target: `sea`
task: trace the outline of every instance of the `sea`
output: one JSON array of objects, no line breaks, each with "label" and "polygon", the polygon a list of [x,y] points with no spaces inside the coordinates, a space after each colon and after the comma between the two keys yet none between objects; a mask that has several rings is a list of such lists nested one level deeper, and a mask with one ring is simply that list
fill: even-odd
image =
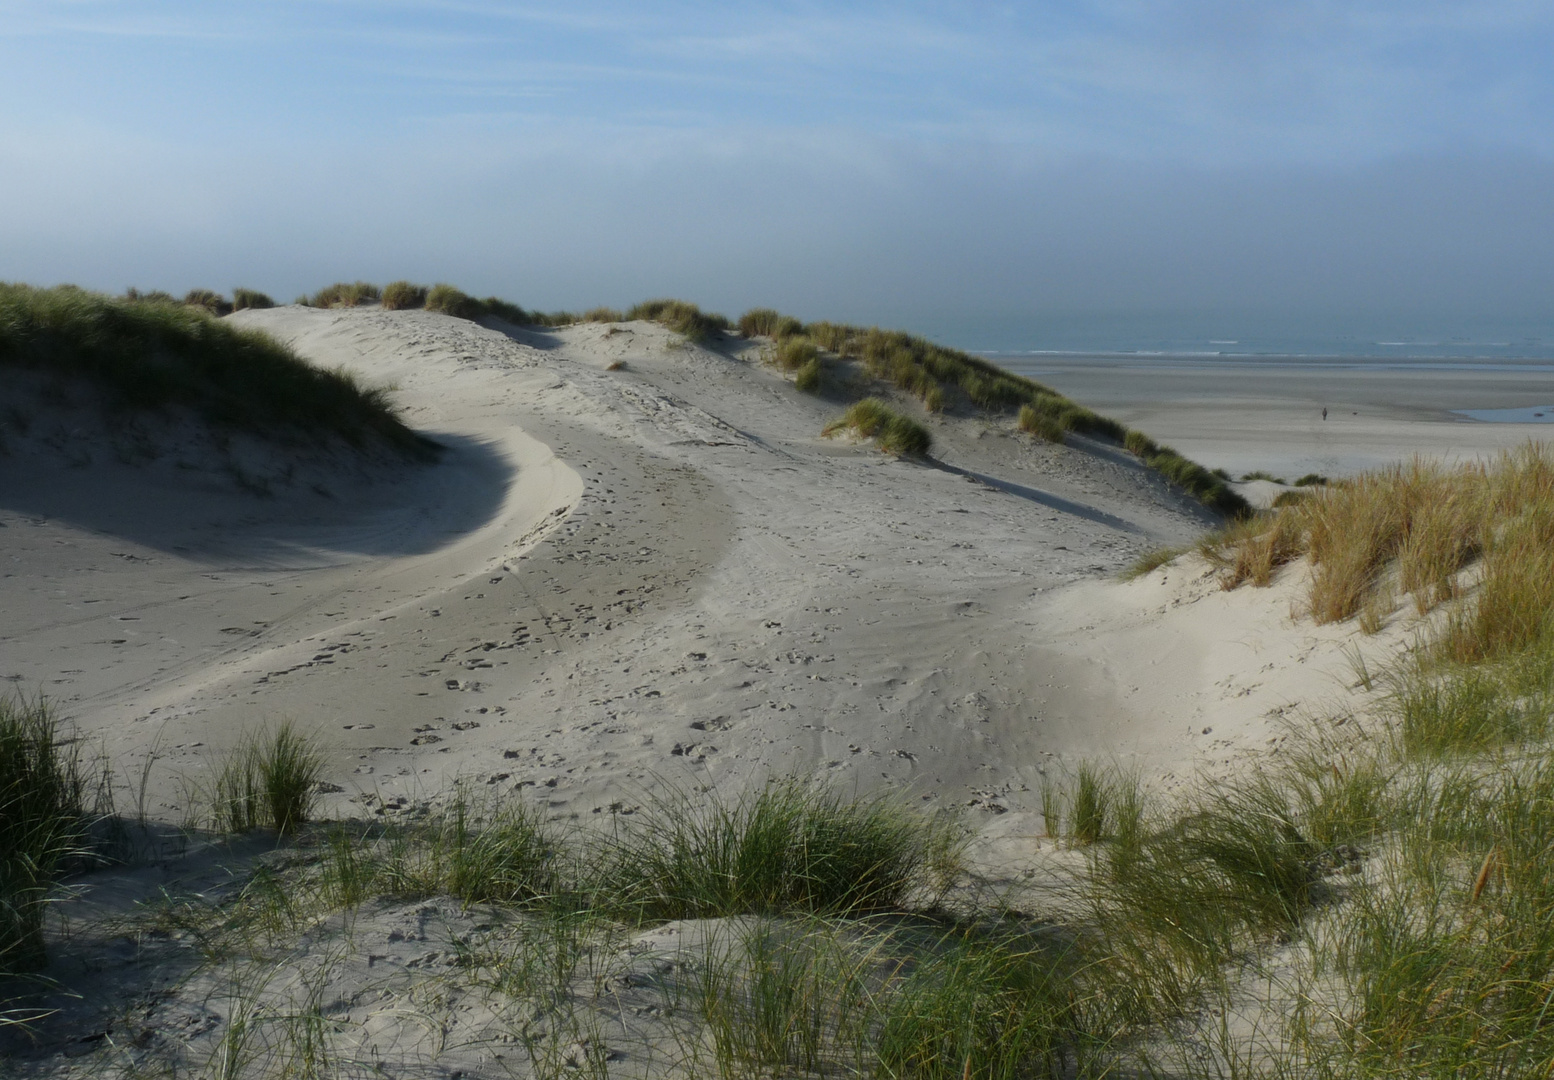
[{"label": "sea", "polygon": [[1086,312],[1027,315],[1001,314],[939,318],[918,329],[927,337],[978,354],[1009,357],[1084,354],[1162,358],[1263,358],[1299,361],[1356,360],[1378,363],[1439,360],[1484,362],[1540,360],[1554,362],[1554,317],[1445,317],[1428,314],[1316,315],[1215,312]]}]

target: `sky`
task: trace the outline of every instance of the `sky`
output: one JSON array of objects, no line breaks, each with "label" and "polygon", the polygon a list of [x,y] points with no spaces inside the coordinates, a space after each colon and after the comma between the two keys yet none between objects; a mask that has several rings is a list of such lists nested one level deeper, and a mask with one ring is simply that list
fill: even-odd
[{"label": "sky", "polygon": [[1412,312],[1526,320],[1554,319],[1554,2],[1546,0],[1280,0],[1098,0],[1063,3],[500,3],[489,0],[0,1],[0,279],[116,290],[257,287],[283,300],[340,279],[445,281],[540,309],[575,308],[675,294],[731,314],[762,304],[817,318],[920,327],[936,321],[1109,311]]}]

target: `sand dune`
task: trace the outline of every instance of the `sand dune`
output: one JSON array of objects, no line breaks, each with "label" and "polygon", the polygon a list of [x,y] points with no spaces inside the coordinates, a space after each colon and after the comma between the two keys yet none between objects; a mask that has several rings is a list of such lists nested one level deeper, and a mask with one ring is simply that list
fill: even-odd
[{"label": "sand dune", "polygon": [[388,812],[439,795],[454,777],[527,790],[562,818],[629,809],[658,777],[733,788],[774,771],[821,775],[864,787],[896,785],[933,804],[971,807],[974,825],[1014,813],[995,834],[1032,833],[1041,773],[1087,756],[1139,763],[1151,776],[1172,777],[1275,738],[1269,717],[1341,687],[1347,631],[1312,631],[1262,593],[1220,594],[1213,583],[1177,570],[1124,587],[1107,578],[1143,550],[1195,537],[1211,519],[1122,452],[1076,437],[1066,449],[1035,443],[1004,422],[957,416],[934,421],[935,461],[916,464],[818,434],[841,406],[798,393],[740,338],[699,348],[650,323],[584,325],[551,331],[489,328],[427,312],[284,308],[235,316],[291,343],[307,358],[394,387],[408,421],[448,447],[439,464],[328,471],[328,461],[262,495],[207,473],[116,462],[66,463],[40,453],[0,462],[0,514],[10,566],[0,584],[0,669],[24,688],[42,690],[131,776],[152,752],[151,812],[172,821],[188,811],[187,788],[244,729],[288,717],[315,731],[329,749],[336,812]]},{"label": "sand dune", "polygon": [[[409,1075],[517,1075],[519,1031],[536,1076],[590,1067],[635,1076],[696,1058],[667,1000],[696,989],[697,972],[754,926],[741,916],[602,930],[587,950],[592,992],[568,969],[565,1007],[548,1012],[480,983],[479,957],[531,957],[548,931],[445,897],[383,896],[281,933],[264,956],[228,944],[197,964],[198,918],[178,931],[177,896],[213,913],[235,903],[255,865],[313,858],[262,833],[208,843],[178,829],[224,751],[256,726],[290,718],[326,747],[329,815],[412,819],[462,782],[530,802],[565,825],[630,813],[664,783],[731,794],[774,773],[826,778],[849,790],[893,789],[927,807],[955,811],[974,832],[958,893],[1061,916],[1084,851],[1046,837],[1041,787],[1089,760],[1135,772],[1157,793],[1272,753],[1303,726],[1345,724],[1366,704],[1355,683],[1355,656],[1377,667],[1417,626],[1403,610],[1376,636],[1297,618],[1304,567],[1289,566],[1270,589],[1222,590],[1209,564],[1190,554],[1127,584],[1114,574],[1142,551],[1194,539],[1213,519],[1123,452],[1079,437],[1058,448],[1018,433],[1008,418],[936,417],[931,461],[896,460],[866,444],[818,435],[843,404],[800,394],[741,338],[692,347],[656,324],[585,325],[549,331],[483,326],[431,313],[285,308],[238,316],[292,343],[307,358],[394,387],[408,421],[446,447],[435,464],[211,437],[175,418],[102,431],[101,416],[35,397],[39,423],[0,460],[1,674],[48,697],[113,763],[123,808],[149,813],[152,855],[84,878],[56,916],[71,938],[47,974],[60,982],[32,1044],[0,1046],[28,1076],[137,1075],[145,1063],[222,1061],[250,1015],[327,1015],[345,1055]],[[265,1053],[289,1053],[278,1019]]]}]

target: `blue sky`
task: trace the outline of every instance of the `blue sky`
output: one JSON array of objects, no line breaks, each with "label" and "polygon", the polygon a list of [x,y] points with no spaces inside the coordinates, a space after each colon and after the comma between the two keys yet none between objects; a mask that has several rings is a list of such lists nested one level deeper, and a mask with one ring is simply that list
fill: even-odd
[{"label": "blue sky", "polygon": [[444,279],[536,307],[579,306],[673,292],[728,311],[767,302],[807,315],[878,321],[1084,309],[1456,310],[1531,317],[1554,312],[1554,3],[1432,3],[1188,0],[1013,4],[519,4],[484,2],[0,2],[0,278],[118,288],[252,285],[286,297],[342,277]]}]

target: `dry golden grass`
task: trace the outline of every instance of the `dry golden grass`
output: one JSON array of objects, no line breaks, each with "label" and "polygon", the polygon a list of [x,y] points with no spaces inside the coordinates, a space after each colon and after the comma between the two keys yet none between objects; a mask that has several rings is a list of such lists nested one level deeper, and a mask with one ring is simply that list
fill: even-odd
[{"label": "dry golden grass", "polygon": [[1228,590],[1247,582],[1260,587],[1269,585],[1277,569],[1303,554],[1303,537],[1296,514],[1281,513],[1270,517],[1245,518],[1204,539],[1198,546],[1200,553],[1222,570],[1221,584]]},{"label": "dry golden grass", "polygon": [[[1296,502],[1234,526],[1203,543],[1200,551],[1223,569],[1225,587],[1269,584],[1276,568],[1306,554],[1312,563],[1307,605],[1314,620],[1327,624],[1359,616],[1367,631],[1380,627],[1392,605],[1394,590],[1410,595],[1419,615],[1450,601],[1469,600],[1453,609],[1438,644],[1444,659],[1465,664],[1511,653],[1548,638],[1554,631],[1554,449],[1532,442],[1492,460],[1449,467],[1418,460],[1336,483]],[[1478,567],[1474,594],[1467,598],[1465,569]]]},{"label": "dry golden grass", "polygon": [[776,344],[771,353],[772,361],[781,370],[790,372],[799,370],[817,358],[817,350],[815,344],[805,337],[799,336],[790,336]]}]

